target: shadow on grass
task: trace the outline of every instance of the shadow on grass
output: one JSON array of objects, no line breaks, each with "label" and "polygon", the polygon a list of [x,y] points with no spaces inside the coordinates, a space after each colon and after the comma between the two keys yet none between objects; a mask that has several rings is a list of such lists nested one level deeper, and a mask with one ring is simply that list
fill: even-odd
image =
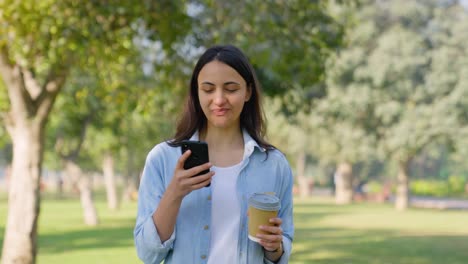
[{"label": "shadow on grass", "polygon": [[39,236],[39,250],[43,253],[55,253],[69,251],[73,250],[73,251],[89,249],[117,248],[121,247],[126,248],[133,246],[133,226],[121,226],[109,228],[107,227],[101,227],[91,228],[87,230],[79,230],[61,233],[62,234],[44,234]]}]

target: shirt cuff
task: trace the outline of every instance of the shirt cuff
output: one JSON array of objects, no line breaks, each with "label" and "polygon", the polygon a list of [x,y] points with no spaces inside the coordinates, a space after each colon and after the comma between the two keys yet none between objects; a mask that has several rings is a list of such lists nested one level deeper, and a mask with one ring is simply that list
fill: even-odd
[{"label": "shirt cuff", "polygon": [[291,241],[287,238],[283,236],[283,253],[279,260],[275,262],[272,261],[264,257],[264,264],[285,264],[289,263],[289,259],[291,254],[292,245]]},{"label": "shirt cuff", "polygon": [[167,250],[167,251],[173,248],[173,243],[175,239],[175,228],[170,237],[170,238],[163,243],[162,244],[161,239],[158,233],[152,217],[149,217],[146,221],[144,225],[145,234],[145,238],[144,239],[150,248],[153,248],[159,251]]}]

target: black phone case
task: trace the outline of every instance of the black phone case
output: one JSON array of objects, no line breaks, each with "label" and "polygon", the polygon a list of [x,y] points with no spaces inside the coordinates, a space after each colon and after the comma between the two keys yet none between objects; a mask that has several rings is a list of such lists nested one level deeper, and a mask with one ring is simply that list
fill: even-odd
[{"label": "black phone case", "polygon": [[[182,154],[186,151],[190,149],[191,150],[191,154],[190,155],[187,159],[184,164],[184,169],[189,169],[206,163],[209,162],[208,145],[206,142],[200,141],[194,141],[186,140],[181,142],[181,150]],[[206,170],[194,175],[197,176],[208,173],[210,170],[208,169]],[[210,184],[206,185],[210,187]]]}]

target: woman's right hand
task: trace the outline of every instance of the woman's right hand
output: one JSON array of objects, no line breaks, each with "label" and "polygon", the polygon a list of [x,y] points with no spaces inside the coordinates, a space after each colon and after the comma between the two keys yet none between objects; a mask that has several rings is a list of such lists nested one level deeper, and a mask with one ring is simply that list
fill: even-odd
[{"label": "woman's right hand", "polygon": [[176,197],[181,199],[191,192],[191,191],[199,189],[204,187],[210,183],[212,177],[215,173],[211,171],[205,174],[194,177],[193,176],[203,171],[208,169],[212,166],[209,162],[192,168],[187,170],[184,169],[184,164],[187,159],[190,155],[192,151],[188,150],[184,152],[177,162],[173,177],[170,184],[168,188]]}]

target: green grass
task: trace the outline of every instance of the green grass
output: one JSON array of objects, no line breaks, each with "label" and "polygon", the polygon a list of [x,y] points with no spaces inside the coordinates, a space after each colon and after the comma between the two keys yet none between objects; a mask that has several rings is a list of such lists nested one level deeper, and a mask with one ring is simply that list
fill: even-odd
[{"label": "green grass", "polygon": [[[330,200],[316,199],[295,200],[295,220],[296,230],[293,254],[290,263],[412,263],[416,264],[431,263],[466,263],[468,259],[468,211],[409,210],[405,212],[396,212],[390,205],[362,204],[346,206],[334,206]],[[116,212],[109,211],[101,198],[97,203],[101,224],[97,227],[87,227],[81,221],[81,207],[78,200],[56,200],[48,198],[43,201],[39,223],[39,247],[38,264],[79,263],[93,264],[122,263],[139,263],[134,248],[132,233],[136,208],[136,203],[126,203]],[[0,202],[0,244],[2,244],[6,215],[6,202],[3,198]]]},{"label": "green grass", "polygon": [[[133,238],[133,233],[134,220],[136,212],[136,203],[128,203],[122,204],[120,210],[113,212],[107,209],[105,203],[100,200],[96,204],[100,221],[99,227],[89,227],[83,224],[81,206],[78,200],[63,200],[45,199],[41,206],[41,213],[39,221],[38,259],[37,263],[42,264],[57,264],[61,263],[74,264],[104,264],[113,263],[118,264],[139,263],[134,247]],[[0,206],[0,230],[2,234],[0,241],[2,244],[5,223],[6,221],[6,206],[2,206],[7,203],[3,200]]]},{"label": "green grass", "polygon": [[361,204],[346,206],[334,206],[331,201],[309,200],[295,201],[295,223],[296,231],[293,255],[291,263],[410,263],[418,264],[434,263],[468,263],[468,211],[444,211],[411,209],[405,212],[397,212],[391,205]]}]

